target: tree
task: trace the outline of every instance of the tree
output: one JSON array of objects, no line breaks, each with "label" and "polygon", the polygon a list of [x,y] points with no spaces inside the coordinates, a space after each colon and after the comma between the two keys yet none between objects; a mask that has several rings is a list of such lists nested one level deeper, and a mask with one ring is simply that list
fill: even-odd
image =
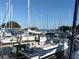
[{"label": "tree", "polygon": [[24,28],[23,30],[28,30],[28,28]]},{"label": "tree", "polygon": [[71,27],[69,26],[62,26],[57,29],[60,29],[61,31],[65,31],[64,32],[68,30],[71,30]]},{"label": "tree", "polygon": [[21,28],[21,25],[14,21],[10,21],[6,23],[4,23],[0,26],[3,28],[3,27],[12,28],[10,27],[15,28]]},{"label": "tree", "polygon": [[38,28],[36,27],[28,27],[32,30],[38,30]]},{"label": "tree", "polygon": [[79,30],[79,23],[76,27],[77,30]]}]

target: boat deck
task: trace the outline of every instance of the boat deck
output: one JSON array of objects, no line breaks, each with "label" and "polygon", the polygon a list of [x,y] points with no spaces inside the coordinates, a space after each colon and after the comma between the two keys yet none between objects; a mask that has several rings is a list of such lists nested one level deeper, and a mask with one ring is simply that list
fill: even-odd
[{"label": "boat deck", "polygon": [[2,58],[0,55],[0,59],[3,59],[5,58]]},{"label": "boat deck", "polygon": [[[41,59],[51,55],[63,50],[64,45],[63,47],[63,45],[57,45],[55,46],[56,45],[52,46],[45,48],[46,47],[42,48],[44,47],[40,48],[41,47],[37,48],[34,48],[30,51],[32,52],[30,52],[26,50],[22,51],[22,50],[18,52],[20,53],[27,57],[31,59],[35,59],[36,57],[36,59],[41,58]],[[65,44],[65,48],[66,50],[68,47],[67,48]]]},{"label": "boat deck", "polygon": [[3,57],[0,56],[0,59],[16,59],[14,58],[9,58],[5,56]]},{"label": "boat deck", "polygon": [[79,50],[77,50],[74,54],[74,58],[72,59],[79,59]]}]

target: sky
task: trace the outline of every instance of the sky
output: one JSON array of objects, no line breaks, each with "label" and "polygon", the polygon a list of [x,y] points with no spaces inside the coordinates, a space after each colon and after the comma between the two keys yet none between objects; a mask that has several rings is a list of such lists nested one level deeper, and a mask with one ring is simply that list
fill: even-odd
[{"label": "sky", "polygon": [[[35,26],[39,28],[44,28],[44,29],[48,28],[51,29],[59,27],[57,26],[66,25],[70,25],[68,26],[72,25],[73,18],[74,4],[74,0],[30,0],[30,23],[31,25],[29,26]],[[11,3],[12,5],[13,3],[13,13],[12,20],[18,22],[22,27],[23,28],[29,27],[28,26],[28,0],[12,0]],[[3,20],[6,14],[6,3],[9,1],[7,0],[0,0],[0,14],[2,14],[2,17],[0,17],[0,21],[2,18]],[[1,20],[0,22],[1,24]]]}]

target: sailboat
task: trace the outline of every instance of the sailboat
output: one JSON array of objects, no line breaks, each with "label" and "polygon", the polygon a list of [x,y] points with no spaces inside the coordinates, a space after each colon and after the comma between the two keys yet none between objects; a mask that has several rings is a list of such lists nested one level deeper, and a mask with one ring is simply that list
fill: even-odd
[{"label": "sailboat", "polygon": [[[28,27],[28,33],[33,33],[36,34],[36,36],[38,35],[38,37],[36,37],[34,36],[35,37],[34,40],[35,40],[35,38],[38,38],[38,39],[36,39],[36,40],[39,40],[36,42],[35,41],[29,42],[27,40],[28,44],[25,45],[25,48],[21,47],[21,48],[23,48],[23,50],[19,50],[19,53],[26,57],[25,58],[29,58],[29,59],[42,59],[47,57],[60,51],[64,51],[68,49],[68,45],[67,42],[64,42],[64,44],[62,43],[60,44],[59,42],[58,44],[55,44],[54,45],[49,43],[47,44],[45,42],[47,40],[47,37],[42,37],[43,36],[42,32],[33,31],[33,30],[29,29],[29,27]],[[28,23],[30,23],[29,21],[30,21],[30,0],[28,0]],[[30,36],[28,36],[28,40],[30,40],[33,39],[33,36],[30,35]],[[45,40],[45,41],[42,40]],[[29,46],[26,46],[29,45]],[[41,35],[42,34],[42,36]],[[45,40],[46,39],[46,40]]]},{"label": "sailboat", "polygon": [[[31,59],[43,59],[49,57],[50,55],[54,55],[55,59],[56,57],[55,58],[56,54],[56,53],[61,52],[62,52],[68,49],[68,43],[66,42],[62,43],[52,44],[48,43],[48,44],[45,43],[47,39],[48,39],[46,35],[41,32],[35,31],[36,30],[32,30],[29,28],[30,24],[29,26],[30,22],[30,0],[28,0],[28,31],[27,32],[28,36],[20,35],[14,36],[9,38],[5,40],[1,40],[1,43],[6,45],[1,46],[3,47],[12,47],[10,48],[14,47],[12,48],[16,47],[15,51],[16,49],[16,54],[17,56],[15,57],[19,58],[23,58],[23,57]],[[36,34],[34,35],[30,35],[30,33]],[[22,57],[17,55],[20,54],[22,55]],[[10,53],[12,51],[11,49]]]}]

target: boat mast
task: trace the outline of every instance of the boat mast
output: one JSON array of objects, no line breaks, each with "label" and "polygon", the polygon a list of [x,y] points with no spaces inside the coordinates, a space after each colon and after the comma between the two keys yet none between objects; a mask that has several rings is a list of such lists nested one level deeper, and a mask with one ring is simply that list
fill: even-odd
[{"label": "boat mast", "polygon": [[8,27],[7,23],[8,19],[8,2],[6,2],[6,13],[5,17],[6,19],[6,23],[5,21],[6,25],[4,26]]},{"label": "boat mast", "polygon": [[13,13],[13,4],[11,4],[11,30],[13,25],[12,23]]},{"label": "boat mast", "polygon": [[35,27],[39,27],[37,25],[37,17],[36,15],[35,22]]},{"label": "boat mast", "polygon": [[0,26],[1,24],[0,28],[2,28],[2,16],[3,18],[2,13],[1,11],[0,18]]},{"label": "boat mast", "polygon": [[62,20],[60,15],[59,18],[59,27],[58,31],[60,32],[61,31],[60,28],[62,26],[61,22],[62,24]]},{"label": "boat mast", "polygon": [[30,20],[30,0],[28,0],[28,30],[31,25]]},{"label": "boat mast", "polygon": [[10,23],[11,19],[11,0],[9,0],[9,16],[8,14],[9,18],[8,20],[9,22],[9,29],[11,27]]},{"label": "boat mast", "polygon": [[[0,23],[1,26],[0,27],[2,32],[2,26],[3,22],[2,24],[3,17],[2,10],[0,16],[1,17],[0,20],[1,20]],[[1,43],[0,42],[1,53],[3,57],[3,54],[2,43]],[[0,41],[1,42],[2,36],[1,34],[0,37],[1,38]],[[0,34],[2,33],[1,31]]]},{"label": "boat mast", "polygon": [[73,19],[72,32],[72,36],[70,42],[70,50],[69,59],[72,59],[74,50],[74,42],[76,41],[74,41],[76,37],[76,27],[77,17],[78,9],[78,5],[79,1],[77,0],[75,0],[75,6]]},{"label": "boat mast", "polygon": [[48,19],[49,21],[48,17],[48,13],[47,16],[47,33],[49,29],[48,26],[48,21],[49,23]]},{"label": "boat mast", "polygon": [[40,19],[41,23],[41,30],[42,28],[43,24],[42,26],[43,15],[41,13],[41,21]]}]

